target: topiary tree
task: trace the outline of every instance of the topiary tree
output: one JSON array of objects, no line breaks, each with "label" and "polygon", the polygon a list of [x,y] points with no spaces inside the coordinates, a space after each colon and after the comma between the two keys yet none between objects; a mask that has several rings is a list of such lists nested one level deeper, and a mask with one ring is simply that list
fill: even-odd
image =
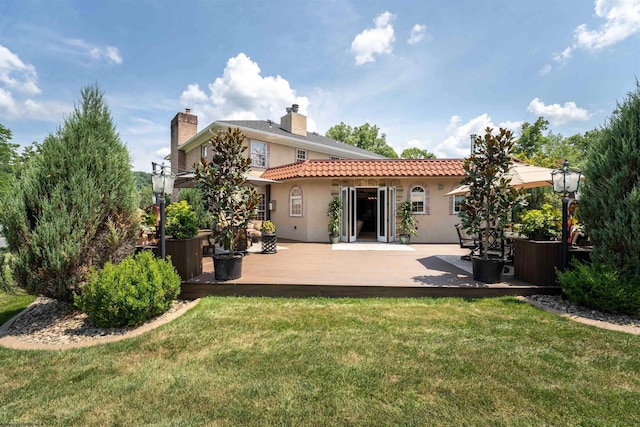
[{"label": "topiary tree", "polygon": [[118,262],[133,251],[138,225],[134,219],[138,202],[128,152],[117,133],[102,93],[96,85],[82,90],[79,104],[56,132],[48,136],[40,147],[40,152],[26,163],[18,181],[13,185],[0,215],[9,248],[14,255],[14,277],[28,292],[71,301],[74,293],[79,293],[92,266],[100,269],[107,261]]}]

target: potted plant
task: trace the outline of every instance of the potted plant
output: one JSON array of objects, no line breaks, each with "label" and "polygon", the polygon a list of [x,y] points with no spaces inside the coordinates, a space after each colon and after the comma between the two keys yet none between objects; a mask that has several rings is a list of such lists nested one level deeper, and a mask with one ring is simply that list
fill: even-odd
[{"label": "potted plant", "polygon": [[331,244],[339,243],[340,239],[340,221],[342,210],[342,202],[338,196],[334,196],[329,203],[327,213],[329,220],[328,225],[329,239]]},{"label": "potted plant", "polygon": [[271,220],[267,220],[262,223],[261,232],[262,230],[262,253],[277,253],[277,243],[276,226]]},{"label": "potted plant", "polygon": [[199,229],[195,212],[185,200],[169,204],[166,208],[166,233],[172,237],[166,240],[166,252],[182,280],[188,280],[198,275],[202,274],[202,242],[200,238],[196,237]]},{"label": "potted plant", "polygon": [[510,164],[510,154],[514,144],[514,138],[510,130],[501,128],[497,135],[493,135],[493,129],[487,127],[484,136],[476,136],[472,154],[464,160],[464,168],[466,176],[462,183],[469,186],[469,192],[461,206],[461,218],[463,226],[468,234],[477,235],[480,246],[479,255],[472,257],[472,261],[474,280],[490,283],[502,282],[505,258],[490,256],[490,244],[493,239],[504,240],[504,228],[508,224],[511,211],[513,207],[525,198],[523,190],[511,187],[508,175]]},{"label": "potted plant", "polygon": [[404,202],[400,203],[397,210],[397,214],[400,218],[400,222],[399,226],[400,230],[400,242],[403,244],[408,244],[411,236],[415,236],[417,233],[417,221],[413,215],[412,203],[409,200]]},{"label": "potted plant", "polygon": [[561,229],[562,220],[560,211],[554,208],[549,204],[544,204],[541,209],[533,209],[525,212],[521,217],[520,233],[521,233],[531,240],[538,240],[542,241],[555,240]]},{"label": "potted plant", "polygon": [[213,254],[215,280],[229,280],[241,277],[243,254],[237,254],[235,250],[238,239],[245,231],[248,222],[256,215],[256,211],[260,198],[255,189],[247,184],[247,176],[250,170],[251,158],[244,155],[246,148],[243,144],[245,137],[238,128],[234,129],[228,128],[227,131],[218,131],[209,141],[212,147],[212,156],[209,162],[202,158],[198,164],[194,165],[197,187],[202,193],[206,208],[212,214],[212,235],[216,243],[229,251],[225,254]]}]

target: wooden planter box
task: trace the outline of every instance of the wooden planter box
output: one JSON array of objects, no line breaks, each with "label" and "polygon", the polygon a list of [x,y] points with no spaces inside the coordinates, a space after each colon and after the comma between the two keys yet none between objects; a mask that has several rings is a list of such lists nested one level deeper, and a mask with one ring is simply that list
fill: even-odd
[{"label": "wooden planter box", "polygon": [[171,256],[171,261],[183,281],[188,280],[194,277],[202,274],[202,236],[197,236],[189,239],[167,239],[165,248],[167,257]]},{"label": "wooden planter box", "polygon": [[514,277],[534,285],[547,286],[557,285],[555,268],[561,268],[561,251],[562,245],[560,241],[539,241],[524,239],[515,239]]}]

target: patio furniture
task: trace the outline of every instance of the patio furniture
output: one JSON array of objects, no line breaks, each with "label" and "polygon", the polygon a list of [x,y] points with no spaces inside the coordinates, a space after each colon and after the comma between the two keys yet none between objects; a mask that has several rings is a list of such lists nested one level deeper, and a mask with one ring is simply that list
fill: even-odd
[{"label": "patio furniture", "polygon": [[[487,235],[487,243],[488,247],[487,254],[491,257],[504,259],[506,260],[511,254],[511,245],[508,245],[506,241],[504,230],[492,228]],[[483,253],[484,245],[483,241],[479,241],[479,249],[481,253]],[[483,231],[484,234],[484,228]]]},{"label": "patio furniture", "polygon": [[479,248],[477,236],[468,235],[464,229],[463,230],[462,224],[459,223],[455,225],[455,227],[458,235],[460,247],[464,249],[471,249],[470,254],[461,256],[461,259],[466,260],[470,260],[472,255],[476,255],[476,253]]},{"label": "patio furniture", "polygon": [[262,226],[262,220],[253,220],[248,223],[246,231],[247,232],[247,236],[251,241],[253,243],[257,243],[261,240],[262,234],[261,230]]}]

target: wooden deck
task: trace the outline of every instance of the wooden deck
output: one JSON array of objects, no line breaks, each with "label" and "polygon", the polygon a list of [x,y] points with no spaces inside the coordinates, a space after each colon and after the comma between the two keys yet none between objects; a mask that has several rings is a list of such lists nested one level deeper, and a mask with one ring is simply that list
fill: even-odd
[{"label": "wooden deck", "polygon": [[[466,297],[470,298],[512,295],[559,294],[561,288],[554,286],[533,286],[507,275],[504,282],[490,285],[474,281],[467,265],[459,257],[468,252],[457,245],[440,244],[436,245],[419,244],[406,246],[378,244],[374,242],[342,244],[335,246],[328,244],[288,242],[279,242],[277,254],[250,253],[243,260],[243,274],[240,279],[224,282],[217,282],[214,277],[212,259],[207,257],[203,262],[203,274],[182,283],[181,299],[193,299],[210,295],[237,296],[295,297]],[[254,245],[253,251],[259,249]]]}]

